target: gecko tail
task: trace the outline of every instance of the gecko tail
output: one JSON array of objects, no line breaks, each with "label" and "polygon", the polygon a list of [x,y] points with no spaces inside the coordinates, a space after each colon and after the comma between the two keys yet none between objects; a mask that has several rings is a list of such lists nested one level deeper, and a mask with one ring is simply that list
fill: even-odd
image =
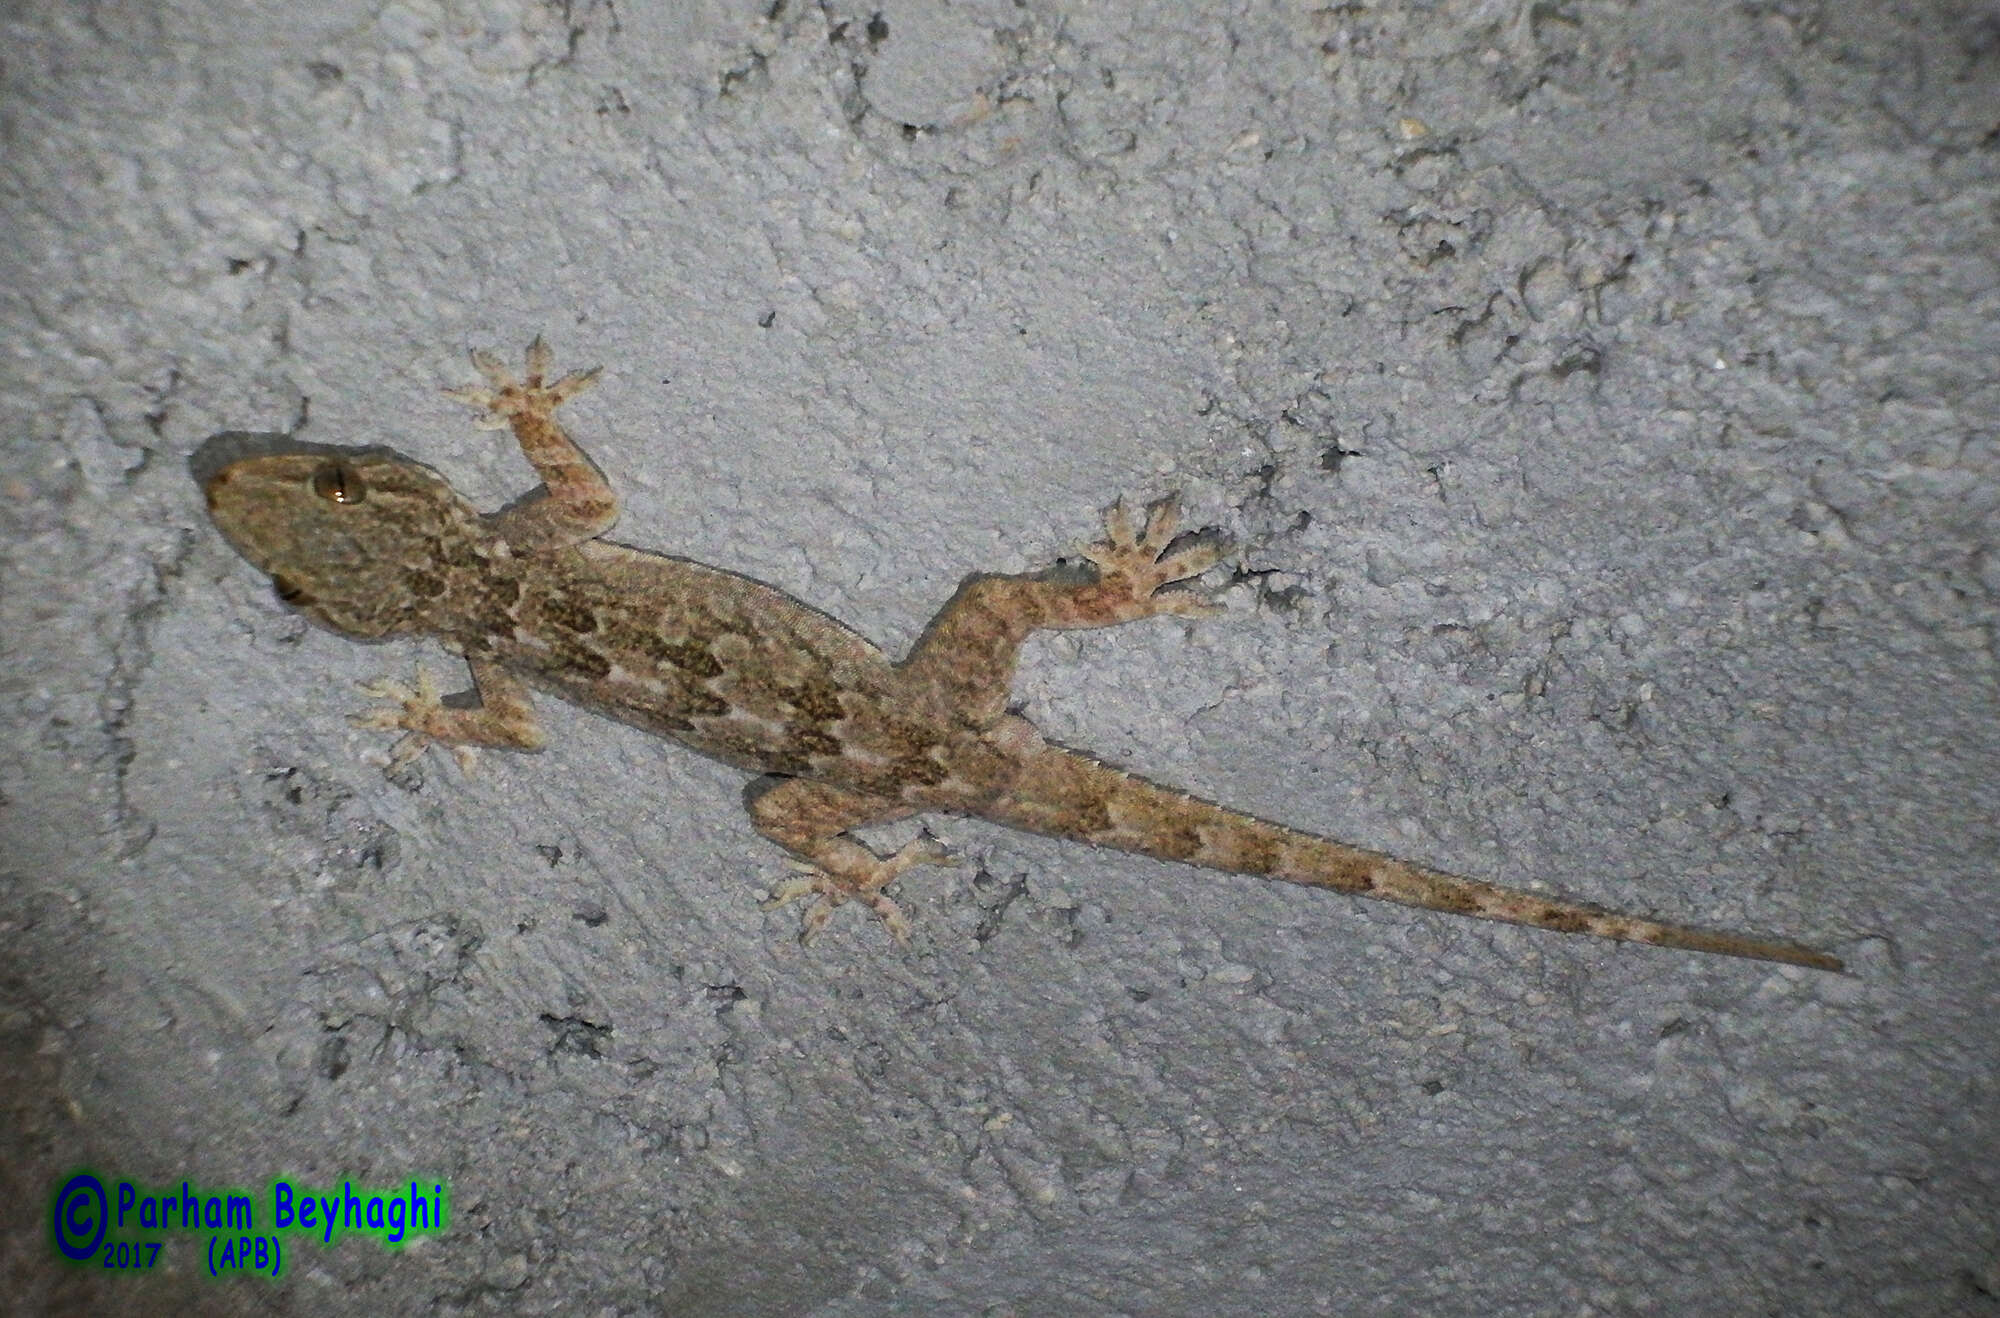
[{"label": "gecko tail", "polygon": [[1406,864],[1390,856],[1265,821],[1145,780],[1065,748],[1043,742],[1030,757],[1012,791],[977,812],[982,816],[1023,830],[1223,871],[1268,877],[1426,909],[1568,933],[1837,971],[1844,970],[1840,959],[1798,944],[1656,921]]}]

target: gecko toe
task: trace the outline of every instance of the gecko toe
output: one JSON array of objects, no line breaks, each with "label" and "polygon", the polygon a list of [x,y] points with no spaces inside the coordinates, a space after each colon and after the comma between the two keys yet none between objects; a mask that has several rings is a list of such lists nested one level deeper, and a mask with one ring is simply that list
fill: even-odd
[{"label": "gecko toe", "polygon": [[538,334],[529,345],[525,354],[525,363],[527,375],[527,382],[531,387],[539,386],[553,362],[553,353],[542,336]]},{"label": "gecko toe", "polygon": [[410,731],[397,741],[389,751],[384,768],[385,776],[394,777],[419,758],[434,740],[427,734],[416,731]]},{"label": "gecko toe", "polygon": [[1145,529],[1136,547],[1159,555],[1171,542],[1179,522],[1179,495],[1175,492],[1148,505]]},{"label": "gecko toe", "polygon": [[482,349],[473,349],[470,353],[471,362],[484,378],[497,389],[504,389],[517,383],[509,370],[498,357]]},{"label": "gecko toe", "polygon": [[546,389],[553,405],[558,405],[593,387],[598,381],[603,368],[599,366],[567,374]]}]

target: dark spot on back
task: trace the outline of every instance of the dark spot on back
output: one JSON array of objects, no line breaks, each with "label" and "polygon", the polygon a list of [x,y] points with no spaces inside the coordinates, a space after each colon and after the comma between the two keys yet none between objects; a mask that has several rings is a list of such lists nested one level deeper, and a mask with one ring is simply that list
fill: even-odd
[{"label": "dark spot on back", "polygon": [[1198,829],[1190,825],[1166,825],[1158,828],[1154,835],[1154,845],[1148,847],[1149,852],[1170,859],[1184,861],[1195,855],[1201,849],[1202,841]]},{"label": "dark spot on back", "polygon": [[892,780],[924,786],[933,786],[945,780],[950,775],[944,765],[926,756],[916,756],[897,760],[892,774]]},{"label": "dark spot on back", "polygon": [[720,718],[728,714],[731,708],[729,702],[708,692],[697,689],[687,689],[682,694],[682,700],[693,716],[707,718]]},{"label": "dark spot on back", "polygon": [[932,729],[922,724],[890,721],[884,729],[885,740],[900,752],[905,759],[924,755],[938,745],[939,739]]},{"label": "dark spot on back", "polygon": [[1586,931],[1589,922],[1588,917],[1580,913],[1555,907],[1546,907],[1537,913],[1536,919],[1543,927],[1560,932],[1574,933]]},{"label": "dark spot on back", "polygon": [[795,710],[811,721],[824,724],[838,721],[845,716],[838,689],[831,683],[823,680],[808,680],[797,687],[788,689],[782,693]]},{"label": "dark spot on back", "polygon": [[1433,881],[1427,883],[1427,904],[1441,911],[1458,914],[1479,914],[1483,908],[1474,896],[1448,884]]},{"label": "dark spot on back", "polygon": [[653,636],[641,646],[648,654],[696,678],[711,679],[722,675],[724,668],[704,643],[695,640],[671,641]]},{"label": "dark spot on back", "polygon": [[1113,828],[1107,802],[1093,797],[1069,803],[1069,819],[1073,828],[1087,836],[1108,833]]},{"label": "dark spot on back", "polygon": [[792,728],[787,739],[787,749],[808,756],[837,757],[841,752],[841,744],[837,739],[816,728]]},{"label": "dark spot on back", "polygon": [[541,612],[544,618],[556,627],[576,635],[590,635],[598,630],[598,621],[595,611],[586,604],[564,595],[554,595],[542,601]]},{"label": "dark spot on back", "polygon": [[609,675],[613,664],[594,649],[580,645],[565,645],[561,650],[563,662],[567,668],[575,671],[594,681],[601,680]]},{"label": "dark spot on back", "polygon": [[1237,836],[1235,863],[1245,872],[1256,874],[1268,874],[1276,869],[1282,850],[1282,844],[1277,840],[1258,833]]},{"label": "dark spot on back", "polygon": [[491,570],[487,560],[475,552],[468,541],[455,537],[449,542],[433,541],[433,559],[453,569],[469,575],[484,576]]}]

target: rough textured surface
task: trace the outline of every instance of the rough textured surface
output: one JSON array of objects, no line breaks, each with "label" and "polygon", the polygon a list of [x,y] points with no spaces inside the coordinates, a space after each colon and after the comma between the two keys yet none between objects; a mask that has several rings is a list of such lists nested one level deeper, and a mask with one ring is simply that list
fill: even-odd
[{"label": "rough textured surface", "polygon": [[[1029,4],[934,7],[390,5],[16,7],[5,20],[0,541],[0,903],[6,1291],[27,1309],[746,1314],[2000,1312],[1995,1103],[2000,745],[1996,675],[2000,36],[1979,7],[1779,4],[1217,7]],[[847,911],[805,952],[755,903],[773,860],[737,809],[741,776],[629,730],[553,706],[548,752],[385,782],[350,683],[415,662],[417,646],[364,650],[289,618],[207,525],[185,458],[224,428],[396,445],[490,507],[515,492],[517,467],[433,390],[474,346],[538,331],[609,372],[575,418],[626,503],[621,536],[747,572],[830,609],[898,652],[965,571],[1038,565],[1115,493],[1177,488],[1243,545],[1230,618],[1043,642],[1019,691],[1044,730],[1214,797],[1447,867],[1682,919],[1783,931],[1845,955],[1849,979],[1472,924],[952,824],[966,868],[903,881],[917,944],[897,951]],[[50,1263],[43,1197],[77,1163],[152,1181],[448,1177],[454,1229],[401,1254],[349,1239],[271,1284],[69,1273]]]}]

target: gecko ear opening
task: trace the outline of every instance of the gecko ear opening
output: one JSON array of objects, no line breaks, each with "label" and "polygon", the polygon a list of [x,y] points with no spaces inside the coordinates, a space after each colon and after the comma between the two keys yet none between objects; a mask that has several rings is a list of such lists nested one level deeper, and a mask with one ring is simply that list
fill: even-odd
[{"label": "gecko ear opening", "polygon": [[310,487],[316,495],[333,503],[343,505],[357,504],[366,497],[367,485],[356,469],[344,460],[336,459],[325,462],[317,467],[310,479]]},{"label": "gecko ear opening", "polygon": [[282,603],[294,607],[302,607],[312,602],[308,592],[297,582],[283,575],[273,575],[272,582],[275,594]]}]

